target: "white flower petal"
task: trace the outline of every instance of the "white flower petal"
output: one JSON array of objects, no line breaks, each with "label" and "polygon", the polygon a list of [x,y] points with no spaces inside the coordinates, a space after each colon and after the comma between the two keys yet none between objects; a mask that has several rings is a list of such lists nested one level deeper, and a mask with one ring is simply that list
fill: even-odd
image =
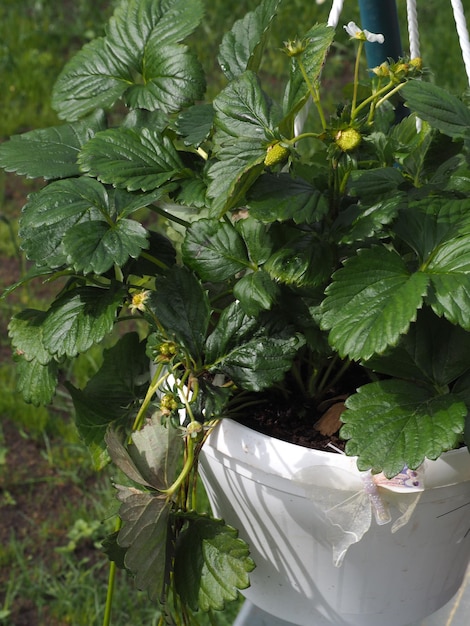
[{"label": "white flower petal", "polygon": [[368,42],[376,42],[381,44],[384,43],[384,38],[383,34],[376,33],[372,33],[364,28],[363,32]]},{"label": "white flower petal", "polygon": [[362,32],[360,28],[352,21],[350,21],[347,25],[343,26],[349,36],[353,38],[357,38],[358,34]]}]

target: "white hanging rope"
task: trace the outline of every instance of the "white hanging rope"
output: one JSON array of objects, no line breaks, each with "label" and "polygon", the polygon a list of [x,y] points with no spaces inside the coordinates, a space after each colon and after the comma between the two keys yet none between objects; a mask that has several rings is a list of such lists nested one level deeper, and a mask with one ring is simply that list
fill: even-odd
[{"label": "white hanging rope", "polygon": [[416,5],[416,0],[407,0],[407,13],[408,29],[410,49],[410,58],[413,59],[421,56],[420,49],[419,33],[418,22],[417,10]]},{"label": "white hanging rope", "polygon": [[463,6],[461,0],[451,0],[455,21],[464,63],[468,79],[469,84],[470,86],[470,41]]},{"label": "white hanging rope", "polygon": [[338,24],[339,20],[343,8],[344,0],[334,0],[329,16],[327,24],[335,29]]}]

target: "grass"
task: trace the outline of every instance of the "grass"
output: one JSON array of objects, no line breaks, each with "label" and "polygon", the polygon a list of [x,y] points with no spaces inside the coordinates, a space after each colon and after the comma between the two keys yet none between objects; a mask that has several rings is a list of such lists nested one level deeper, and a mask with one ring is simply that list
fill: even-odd
[{"label": "grass", "polygon": [[[25,405],[14,392],[15,375],[8,347],[6,325],[12,313],[20,306],[43,306],[47,290],[19,290],[13,299],[0,301],[0,496],[0,626],[93,626],[102,624],[107,587],[108,565],[99,548],[99,543],[113,527],[116,505],[109,470],[97,476],[69,418],[71,407],[66,395],[59,397],[53,410]],[[55,79],[67,58],[85,42],[101,32],[115,2],[111,0],[2,0],[0,7],[0,77],[2,83],[0,105],[0,140],[24,130],[58,123],[50,104],[50,92]],[[462,92],[467,85],[450,5],[439,0],[419,4],[423,58],[439,83],[454,92]],[[0,173],[0,290],[12,281],[24,262],[19,251],[16,233],[19,209],[36,184]],[[208,92],[214,92],[223,82],[215,61],[221,33],[248,10],[256,7],[259,0],[206,0],[207,14],[191,43],[203,57],[206,69],[212,76]],[[283,41],[303,34],[303,25],[327,19],[330,1],[318,6],[311,0],[289,0],[282,9],[274,31],[274,44],[267,52],[263,70],[275,93],[279,73],[285,71],[287,59],[279,50]],[[124,573],[118,572],[112,626],[152,625],[157,623],[159,613],[143,594],[135,591]],[[212,619],[200,618],[200,626],[230,626],[240,606],[236,604]],[[101,355],[96,349],[82,359],[75,372],[78,381],[83,381]],[[341,82],[345,69],[345,58],[338,53],[330,83]],[[344,22],[352,20],[360,22],[356,3],[345,3]],[[403,2],[399,2],[403,39],[406,44],[406,19]],[[341,30],[339,52],[347,37]]]}]

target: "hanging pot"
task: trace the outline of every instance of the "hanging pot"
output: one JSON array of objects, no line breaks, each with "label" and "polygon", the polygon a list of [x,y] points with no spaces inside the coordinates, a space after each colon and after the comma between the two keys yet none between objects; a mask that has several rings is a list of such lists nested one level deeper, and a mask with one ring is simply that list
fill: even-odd
[{"label": "hanging pot", "polygon": [[[385,482],[378,489],[378,501],[371,496],[353,458],[339,454],[309,449],[266,436],[228,419],[221,421],[208,438],[200,456],[200,471],[214,513],[239,530],[240,536],[248,542],[257,567],[251,574],[251,587],[242,592],[252,603],[273,616],[301,626],[404,626],[423,619],[448,602],[462,583],[470,557],[470,456],[466,448],[448,452],[436,461],[425,461],[417,478],[399,488]],[[381,520],[384,510],[390,518]],[[378,513],[379,525],[373,518]]]}]

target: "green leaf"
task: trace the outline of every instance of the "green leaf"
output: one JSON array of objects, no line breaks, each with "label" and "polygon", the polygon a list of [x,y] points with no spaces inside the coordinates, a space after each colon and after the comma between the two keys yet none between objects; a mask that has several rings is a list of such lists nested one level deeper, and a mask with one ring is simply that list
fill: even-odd
[{"label": "green leaf", "polygon": [[279,294],[279,287],[266,272],[262,270],[250,273],[240,279],[235,285],[233,291],[234,296],[239,299],[242,307],[248,315],[254,316],[258,315],[260,311],[270,309]]},{"label": "green leaf", "polygon": [[393,221],[404,204],[404,196],[400,194],[394,194],[392,197],[382,200],[369,206],[361,204],[353,204],[341,212],[333,226],[333,232],[341,244],[350,245],[357,242],[362,242],[376,235],[380,236],[382,229]]},{"label": "green leaf", "polygon": [[147,231],[141,224],[134,220],[122,219],[113,224],[105,221],[95,221],[83,222],[71,228],[67,233],[63,241],[64,252],[67,256],[67,263],[73,266],[75,270],[86,274],[90,273],[103,274],[115,265],[122,267],[130,257],[137,258],[143,249],[148,248]]},{"label": "green leaf", "polygon": [[180,598],[195,611],[223,610],[226,602],[238,598],[237,589],[246,589],[249,585],[248,573],[256,567],[249,555],[249,549],[246,543],[239,538],[236,530],[224,524],[223,520],[217,520],[193,514],[184,516],[188,526],[180,533],[176,547],[175,570],[175,586]]},{"label": "green leaf", "polygon": [[67,387],[71,395],[74,404],[76,425],[81,437],[89,447],[96,467],[102,467],[105,461],[104,453],[105,449],[104,440],[106,432],[110,423],[126,423],[130,416],[134,415],[143,395],[148,379],[148,359],[145,353],[145,344],[140,341],[137,333],[128,333],[123,336],[113,347],[103,351],[103,362],[99,370],[88,382],[83,390],[78,389],[69,383]]},{"label": "green leaf", "polygon": [[43,311],[32,309],[26,309],[13,316],[8,326],[10,338],[15,349],[26,361],[36,360],[38,364],[47,365],[52,359],[51,353],[46,350],[43,339],[43,325],[47,314]]},{"label": "green leaf", "polygon": [[438,315],[443,315],[451,322],[460,326],[470,331],[470,260],[469,256],[470,240],[470,234],[467,235],[450,241],[439,248],[426,268],[426,272],[431,276],[432,292],[429,298],[431,305]]},{"label": "green leaf", "polygon": [[387,477],[392,477],[401,471],[405,465],[416,470],[426,457],[433,460],[438,458],[444,451],[455,448],[462,436],[467,409],[464,403],[454,394],[437,395],[433,389],[420,386],[408,381],[387,380],[368,384],[358,389],[357,393],[349,397],[346,403],[348,410],[343,413],[341,419],[345,424],[341,431],[341,436],[349,440],[346,449],[348,454],[359,456],[358,467],[362,470],[371,468],[375,472],[383,471]]},{"label": "green leaf", "polygon": [[58,357],[65,356],[72,357],[84,352],[94,344],[99,343],[113,328],[119,308],[122,304],[123,292],[87,286],[77,288],[70,292],[66,292],[54,302],[48,312],[43,324],[43,331],[44,345],[47,350]]},{"label": "green leaf", "polygon": [[153,293],[148,303],[149,307],[166,331],[177,343],[181,343],[195,359],[200,358],[208,329],[210,313],[208,298],[206,293],[195,276],[187,270],[179,267],[173,267],[166,276],[159,276],[156,280],[156,293]]},{"label": "green leaf", "polygon": [[272,243],[268,227],[256,220],[249,215],[235,222],[235,227],[242,236],[248,251],[249,258],[255,265],[261,265],[266,262],[270,255],[272,250]]},{"label": "green leaf", "polygon": [[157,417],[152,417],[141,430],[132,434],[132,445],[126,449],[120,437],[113,430],[109,430],[106,437],[109,453],[115,464],[132,480],[140,485],[150,487],[151,491],[144,491],[131,487],[116,485],[118,498],[122,503],[119,512],[122,522],[122,526],[117,537],[117,544],[125,549],[124,566],[134,574],[136,587],[147,592],[152,601],[160,600],[165,585],[168,569],[170,514],[173,506],[165,495],[159,495],[156,489],[167,489],[174,480],[181,448],[181,441],[177,429],[170,425],[164,426]]},{"label": "green leaf", "polygon": [[126,447],[123,444],[123,436],[118,434],[114,428],[108,429],[105,438],[110,456],[116,466],[129,478],[137,484],[157,490],[165,490],[174,482],[182,448],[180,431],[169,422],[165,426],[157,415],[149,419],[141,430],[133,432],[131,436],[132,444]]},{"label": "green leaf", "polygon": [[432,259],[440,247],[454,241],[456,237],[470,233],[470,199],[466,198],[458,199],[431,196],[417,201],[411,202],[400,211],[395,227],[396,232],[402,240],[406,242],[416,253],[421,263],[429,262],[434,263]]},{"label": "green leaf", "polygon": [[31,195],[20,219],[20,236],[22,240],[22,246],[28,258],[35,261],[38,265],[46,264],[51,268],[61,267],[66,261],[66,255],[63,248],[63,241],[66,234],[76,224],[90,220],[98,220],[109,213],[109,199],[106,189],[96,181],[87,177],[53,182],[37,193]]},{"label": "green leaf", "polygon": [[244,342],[255,334],[259,329],[259,325],[258,320],[246,314],[239,302],[235,301],[222,311],[215,329],[207,339],[206,346],[206,361],[211,364],[223,357],[235,347]]},{"label": "green leaf", "polygon": [[135,108],[139,107],[152,111],[158,109],[168,113],[173,113],[203,97],[205,89],[204,73],[198,60],[190,54],[187,46],[169,44],[162,48],[158,33],[149,42],[146,49],[146,57],[143,69],[143,84],[139,83],[130,87],[126,94],[126,101],[129,106]]},{"label": "green leaf", "polygon": [[118,499],[122,502],[119,512],[122,522],[122,526],[117,539],[118,545],[126,549],[124,560],[124,566],[134,574],[134,583],[137,589],[146,591],[151,601],[160,601],[166,580],[168,566],[166,561],[168,548],[169,534],[169,522],[171,510],[171,504],[163,497],[151,492],[144,492],[131,487],[117,485],[118,493]]},{"label": "green leaf", "polygon": [[430,123],[431,126],[452,137],[469,137],[470,119],[470,110],[463,102],[443,88],[421,81],[412,80],[405,84],[401,92],[406,101],[407,106],[421,118]]},{"label": "green leaf", "polygon": [[304,223],[311,224],[321,219],[328,210],[328,202],[326,196],[301,178],[293,179],[290,174],[281,173],[279,174],[265,174],[258,179],[250,191],[248,198],[248,205],[251,215],[257,219],[267,223],[278,221],[294,220],[295,223]]},{"label": "green leaf", "polygon": [[30,403],[36,406],[50,404],[54,396],[58,381],[58,367],[56,361],[51,361],[46,364],[42,364],[36,359],[29,361],[21,357],[16,357],[18,377],[17,380],[17,390],[22,396],[25,402]]},{"label": "green leaf", "polygon": [[406,335],[402,337],[398,346],[388,351],[383,355],[367,362],[367,366],[379,372],[398,378],[405,378],[425,381],[437,388],[443,388],[450,384],[470,369],[470,333],[442,318],[437,317],[429,308],[425,307],[418,313],[416,322],[412,324]]},{"label": "green leaf", "polygon": [[182,112],[178,117],[176,121],[176,127],[179,134],[183,136],[185,145],[199,147],[209,136],[213,126],[214,118],[214,110],[212,104],[197,104]]},{"label": "green leaf", "polygon": [[254,391],[259,391],[269,387],[282,379],[292,365],[292,361],[304,342],[301,336],[284,336],[280,334],[276,336],[253,336],[245,342],[232,348],[228,353],[220,358],[214,365],[212,369],[221,372],[243,389]]},{"label": "green leaf", "polygon": [[357,170],[353,170],[349,179],[348,192],[354,196],[358,196],[363,200],[367,198],[373,200],[375,204],[379,198],[386,198],[391,194],[396,193],[400,186],[404,184],[405,180],[400,170],[392,167],[383,167],[365,171]]},{"label": "green leaf", "polygon": [[158,188],[180,174],[184,167],[177,152],[168,138],[163,136],[158,131],[145,128],[140,129],[116,128],[99,133],[85,145],[80,154],[79,161],[83,170],[103,182],[132,191],[140,189],[147,191]]},{"label": "green leaf", "polygon": [[371,358],[375,354],[379,354],[398,342],[400,336],[408,330],[410,323],[416,319],[417,311],[421,306],[429,284],[429,277],[422,272],[410,273],[399,255],[383,247],[376,247],[359,251],[358,255],[348,260],[343,267],[334,274],[333,281],[328,288],[323,307],[322,328],[330,331],[329,342],[343,357],[347,356],[355,360]]},{"label": "green leaf", "polygon": [[239,272],[245,270],[250,266],[246,247],[242,238],[232,224],[225,222],[215,222],[214,220],[202,219],[193,223],[187,231],[182,249],[184,262],[199,275],[202,280],[216,282],[225,281]]},{"label": "green leaf", "polygon": [[60,118],[72,121],[89,114],[98,108],[109,109],[123,94],[132,82],[132,77],[128,66],[119,60],[112,54],[105,38],[100,37],[87,44],[65,65],[54,86],[52,97],[52,105],[57,112]]},{"label": "green leaf", "polygon": [[265,149],[270,141],[275,138],[275,130],[280,119],[280,112],[272,101],[261,88],[259,78],[253,72],[247,71],[229,84],[214,100],[214,108],[216,112],[216,125],[221,135],[220,141],[224,142],[227,135],[234,138],[245,138],[256,139],[261,142],[265,142]]},{"label": "green leaf", "polygon": [[331,269],[334,265],[334,261],[331,244],[316,233],[295,232],[286,244],[280,246],[267,261],[264,267],[271,277],[277,281],[287,284],[291,284],[299,286],[321,286],[330,277]]},{"label": "green leaf", "polygon": [[281,0],[263,0],[255,10],[248,13],[241,19],[235,22],[231,30],[224,35],[219,52],[218,60],[221,68],[228,80],[232,80],[247,70],[258,71],[267,33],[276,13]]},{"label": "green leaf", "polygon": [[131,0],[117,8],[108,26],[106,37],[98,39],[87,45],[66,65],[54,88],[53,104],[61,117],[76,119],[97,107],[110,108],[119,97],[126,95],[130,104],[150,109],[161,109],[168,112],[177,110],[183,105],[202,97],[204,89],[203,73],[200,64],[189,52],[186,46],[177,45],[180,40],[194,31],[203,15],[202,4],[197,0]]},{"label": "green leaf", "polygon": [[[307,44],[306,50],[302,53],[301,58],[306,74],[313,85],[317,82],[323,67],[327,53],[334,38],[335,32],[334,28],[329,27],[324,24],[315,24],[306,34],[303,39]],[[291,75],[284,96],[283,106],[286,117],[292,120],[297,112],[304,106],[310,95],[309,90],[299,65],[298,61],[294,57],[291,67]]]},{"label": "green leaf", "polygon": [[0,164],[6,171],[24,175],[30,178],[41,177],[47,180],[79,175],[80,171],[77,161],[78,154],[81,147],[95,134],[105,128],[105,119],[102,111],[98,111],[82,121],[75,123],[30,131],[23,134],[14,136],[8,141],[0,144]]},{"label": "green leaf", "polygon": [[264,170],[265,149],[259,145],[258,141],[240,139],[224,148],[223,160],[213,162],[209,167],[207,174],[209,181],[207,189],[207,197],[212,200],[211,216],[221,216],[227,211],[241,205],[247,191]]}]

